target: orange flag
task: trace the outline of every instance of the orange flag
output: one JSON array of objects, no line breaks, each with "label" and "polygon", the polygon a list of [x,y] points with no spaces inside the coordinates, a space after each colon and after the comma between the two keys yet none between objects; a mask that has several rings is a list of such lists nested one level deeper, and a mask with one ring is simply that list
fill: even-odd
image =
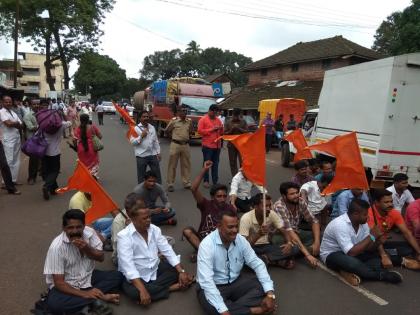
[{"label": "orange flag", "polygon": [[284,139],[290,142],[292,142],[293,146],[295,147],[297,151],[294,157],[294,162],[305,159],[312,159],[313,157],[310,151],[307,147],[307,143],[301,129],[296,129],[298,130],[295,130],[291,133],[287,135]]},{"label": "orange flag", "polygon": [[136,133],[134,128],[136,124],[135,123],[134,121],[124,109],[120,107],[117,103],[113,102],[113,104],[115,108],[119,114],[129,126],[129,130],[127,131],[126,136],[129,140],[130,138],[130,136],[137,137],[138,137],[138,134]]},{"label": "orange flag", "polygon": [[257,185],[265,186],[266,182],[265,157],[265,127],[263,126],[254,133],[247,133],[239,135],[226,135],[221,138],[232,143],[239,150],[242,160],[242,169],[247,179]]},{"label": "orange flag", "polygon": [[77,166],[73,174],[69,179],[66,187],[60,188],[55,191],[58,193],[62,193],[66,192],[70,190],[77,190],[90,193],[92,200],[92,207],[86,211],[86,223],[89,224],[99,218],[104,216],[110,212],[119,208],[111,198],[97,181],[93,177],[90,173],[88,169],[82,162],[78,160],[77,162]]},{"label": "orange flag", "polygon": [[324,152],[335,157],[336,159],[336,167],[334,179],[323,191],[324,194],[330,194],[342,189],[360,188],[368,191],[369,187],[364,168],[358,143],[356,133],[352,131],[352,133],[334,137],[329,141],[324,143],[316,144],[309,146],[309,149]]}]

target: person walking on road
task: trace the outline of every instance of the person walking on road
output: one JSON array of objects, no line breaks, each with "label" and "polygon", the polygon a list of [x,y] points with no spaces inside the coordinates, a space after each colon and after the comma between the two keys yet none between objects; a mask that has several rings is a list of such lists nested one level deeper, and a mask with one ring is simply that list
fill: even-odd
[{"label": "person walking on road", "polygon": [[20,165],[20,156],[21,140],[20,131],[23,127],[23,123],[18,116],[12,109],[13,105],[13,101],[11,97],[7,95],[4,95],[2,101],[3,99],[3,107],[0,111],[0,124],[2,136],[1,140],[3,145],[4,152],[6,157],[7,163],[10,169],[11,174],[13,183],[17,183]]},{"label": "person walking on road", "polygon": [[192,131],[192,120],[186,117],[187,112],[185,108],[179,107],[177,111],[178,117],[172,119],[165,130],[168,135],[170,135],[172,140],[170,146],[167,179],[167,187],[169,192],[174,192],[174,184],[178,162],[180,159],[182,181],[185,189],[190,189],[191,187],[190,175],[191,171],[191,157],[189,143],[189,138]]},{"label": "person walking on road", "polygon": [[158,184],[162,183],[159,163],[161,158],[160,155],[160,147],[155,128],[148,122],[149,116],[147,111],[143,111],[139,112],[140,122],[135,128],[135,130],[137,137],[130,136],[130,142],[133,146],[137,162],[137,172],[138,184],[143,182],[147,167],[148,165],[152,172],[156,175]]},{"label": "person walking on road", "polygon": [[104,125],[103,121],[104,113],[104,108],[102,104],[102,102],[101,100],[97,106],[96,105],[95,111],[97,112],[98,124],[100,125]]},{"label": "person walking on road", "polygon": [[[26,127],[25,130],[25,138],[28,139],[32,137],[38,128],[38,124],[34,113],[29,102],[27,106],[23,117],[23,121]],[[40,162],[39,158],[31,155],[29,156],[28,171],[28,177],[27,181],[29,185],[35,184],[39,169]]]},{"label": "person walking on road", "polygon": [[80,126],[76,130],[74,135],[77,148],[77,152],[78,158],[89,170],[92,175],[93,176],[98,179],[99,177],[99,156],[98,152],[94,150],[94,147],[92,137],[96,136],[101,140],[102,136],[98,128],[93,124],[89,126],[89,116],[83,113],[80,117]]},{"label": "person walking on road", "polygon": [[[215,140],[223,135],[223,124],[221,120],[216,116],[218,109],[217,105],[214,104],[210,106],[207,114],[199,120],[198,127],[198,131],[202,138],[202,143],[203,163],[208,160],[212,161],[211,173],[212,177],[212,181],[213,185],[218,184],[218,169],[219,159],[221,147],[221,140]],[[210,188],[209,179],[209,175],[207,171],[204,176],[204,185],[206,188]]]},{"label": "person walking on road", "polygon": [[270,151],[271,147],[272,139],[274,132],[274,127],[275,123],[273,119],[271,118],[271,114],[272,113],[268,112],[265,118],[262,120],[261,125],[266,127],[265,143],[266,153],[267,153]]},{"label": "person walking on road", "polygon": [[76,129],[79,123],[79,117],[75,102],[76,101],[72,100],[69,105],[67,111],[67,120],[71,122],[72,124],[70,128],[70,132],[71,136],[74,136],[74,132]]},{"label": "person walking on road", "polygon": [[[240,117],[241,112],[240,109],[234,108],[232,118],[225,123],[224,128],[224,135],[237,135],[245,133],[248,131],[248,127],[246,121]],[[227,143],[230,168],[232,177],[238,173],[238,158],[240,167],[242,164],[241,156],[235,146],[230,142]]]}]

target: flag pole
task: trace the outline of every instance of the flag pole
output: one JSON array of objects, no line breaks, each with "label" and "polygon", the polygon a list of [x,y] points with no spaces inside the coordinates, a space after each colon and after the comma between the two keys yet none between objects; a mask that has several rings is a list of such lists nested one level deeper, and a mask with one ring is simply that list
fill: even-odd
[{"label": "flag pole", "polygon": [[266,222],[266,190],[264,186],[263,187],[263,223],[265,226]]}]

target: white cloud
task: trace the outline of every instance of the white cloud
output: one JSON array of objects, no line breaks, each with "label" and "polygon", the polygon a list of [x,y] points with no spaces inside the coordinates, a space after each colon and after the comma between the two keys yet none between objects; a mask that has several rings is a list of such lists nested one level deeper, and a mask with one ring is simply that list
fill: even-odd
[{"label": "white cloud", "polygon": [[[319,0],[315,2],[308,0],[296,0],[292,2],[285,0],[165,0],[117,0],[114,10],[106,16],[100,53],[108,55],[117,61],[130,77],[137,77],[145,56],[159,50],[184,49],[187,43],[195,39],[202,48],[217,47],[241,53],[256,60],[266,57],[300,41],[307,41],[339,35],[367,47],[371,47],[374,40],[373,36],[380,23],[392,12],[403,9],[410,4],[411,0],[355,0],[351,1]],[[6,44],[0,40],[0,58],[13,58],[13,43]],[[276,21],[238,16],[213,12],[211,10],[234,12],[247,15],[261,15],[283,20]],[[302,21],[311,24],[345,24],[345,27],[324,27],[302,24]],[[31,51],[31,47],[23,41],[19,50]],[[371,28],[351,29],[348,25],[370,26]],[[76,72],[77,64],[71,63],[71,73]],[[199,6],[206,10],[195,9],[184,6]],[[175,2],[183,5],[175,5],[167,2]],[[293,24],[290,20],[298,22]]]}]

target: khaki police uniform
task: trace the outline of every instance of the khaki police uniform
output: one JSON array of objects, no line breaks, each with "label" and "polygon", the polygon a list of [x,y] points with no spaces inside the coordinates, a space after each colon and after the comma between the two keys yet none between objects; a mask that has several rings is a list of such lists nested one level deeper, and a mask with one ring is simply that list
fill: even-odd
[{"label": "khaki police uniform", "polygon": [[173,186],[175,179],[176,175],[176,171],[178,163],[178,159],[180,159],[181,169],[181,176],[183,184],[185,188],[189,188],[191,185],[190,177],[191,171],[191,160],[189,142],[190,137],[190,133],[192,129],[192,123],[191,119],[187,118],[183,121],[177,117],[171,120],[166,128],[166,132],[171,135],[172,140],[170,146],[169,155],[169,159],[167,177],[167,183],[168,187]]}]

